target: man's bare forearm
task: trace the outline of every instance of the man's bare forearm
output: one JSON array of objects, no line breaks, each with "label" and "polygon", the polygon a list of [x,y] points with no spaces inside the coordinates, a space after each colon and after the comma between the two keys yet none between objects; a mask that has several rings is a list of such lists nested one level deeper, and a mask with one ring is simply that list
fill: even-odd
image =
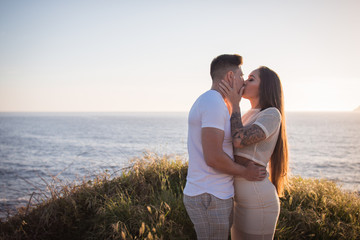
[{"label": "man's bare forearm", "polygon": [[246,173],[246,167],[243,166],[238,164],[231,159],[225,152],[221,152],[221,153],[215,155],[215,153],[211,158],[207,158],[211,161],[207,161],[207,164],[211,167],[223,173],[236,176],[244,176]]}]

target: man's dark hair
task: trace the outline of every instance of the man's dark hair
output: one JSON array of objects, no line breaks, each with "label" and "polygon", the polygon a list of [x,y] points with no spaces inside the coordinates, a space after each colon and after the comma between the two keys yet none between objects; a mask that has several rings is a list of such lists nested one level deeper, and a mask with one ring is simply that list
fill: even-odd
[{"label": "man's dark hair", "polygon": [[242,58],[240,55],[236,54],[223,54],[213,59],[211,63],[210,70],[210,74],[213,81],[218,80],[224,77],[225,74],[229,71],[235,71],[243,62]]}]

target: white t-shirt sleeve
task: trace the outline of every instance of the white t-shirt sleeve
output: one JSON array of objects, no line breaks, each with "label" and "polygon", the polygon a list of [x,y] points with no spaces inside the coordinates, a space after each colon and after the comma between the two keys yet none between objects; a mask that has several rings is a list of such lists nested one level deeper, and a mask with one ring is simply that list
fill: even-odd
[{"label": "white t-shirt sleeve", "polygon": [[212,98],[210,99],[206,99],[206,101],[202,101],[200,105],[201,117],[201,128],[210,127],[219,129],[223,131],[225,126],[226,116],[224,113],[224,107],[227,107],[223,104],[225,103],[221,101],[219,101],[223,99]]},{"label": "white t-shirt sleeve", "polygon": [[262,129],[265,133],[267,138],[277,131],[280,127],[281,121],[281,115],[278,109],[271,107],[261,111],[259,115],[254,123],[255,124],[262,128]]}]

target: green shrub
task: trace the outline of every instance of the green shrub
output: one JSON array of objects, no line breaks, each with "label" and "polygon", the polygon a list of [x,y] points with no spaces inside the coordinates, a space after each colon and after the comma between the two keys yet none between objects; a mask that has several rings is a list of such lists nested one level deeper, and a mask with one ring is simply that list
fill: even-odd
[{"label": "green shrub", "polygon": [[[134,159],[131,167],[123,171],[121,176],[111,179],[108,174],[104,174],[91,181],[84,181],[80,184],[65,185],[59,192],[54,188],[49,199],[27,211],[25,207],[19,210],[18,214],[4,222],[0,222],[0,239],[196,239],[196,234],[182,202],[183,190],[186,181],[187,167],[186,161],[180,157],[160,156],[152,153],[148,153],[140,158]],[[360,239],[360,198],[354,193],[348,193],[341,190],[333,183],[326,180],[304,179],[300,177],[292,177],[290,181],[290,185],[281,201],[281,211],[276,232],[275,239]]]}]

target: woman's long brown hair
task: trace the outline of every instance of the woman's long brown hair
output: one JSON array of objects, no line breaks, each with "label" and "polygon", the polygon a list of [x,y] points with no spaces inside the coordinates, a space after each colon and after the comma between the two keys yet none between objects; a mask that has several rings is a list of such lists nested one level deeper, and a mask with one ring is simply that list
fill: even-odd
[{"label": "woman's long brown hair", "polygon": [[270,107],[275,107],[280,111],[281,117],[281,122],[279,134],[276,145],[271,157],[269,166],[270,168],[270,179],[276,188],[279,196],[283,196],[284,191],[284,187],[288,182],[288,143],[287,139],[285,118],[284,105],[284,101],[282,85],[280,80],[277,74],[272,70],[263,66],[259,68],[260,75],[259,96],[260,96],[259,103],[262,111],[263,110]]}]

